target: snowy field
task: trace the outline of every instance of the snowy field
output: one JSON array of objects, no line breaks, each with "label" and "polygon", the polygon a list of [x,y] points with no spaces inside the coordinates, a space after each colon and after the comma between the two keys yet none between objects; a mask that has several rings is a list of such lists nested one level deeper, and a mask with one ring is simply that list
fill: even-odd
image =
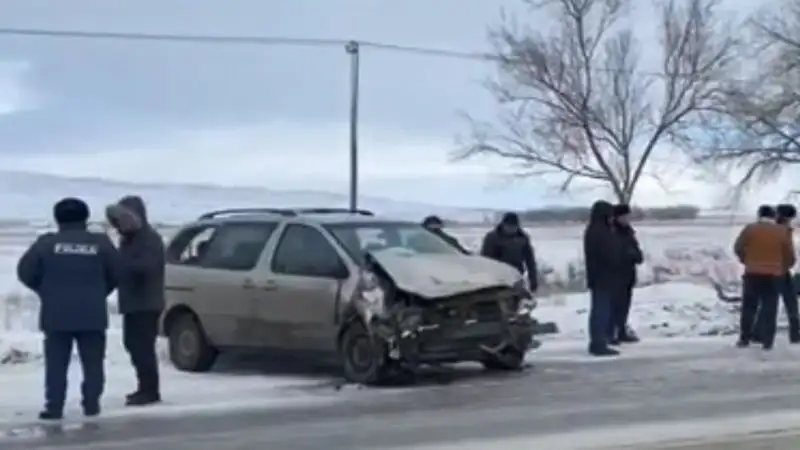
[{"label": "snowy field", "polygon": [[[631,323],[645,340],[668,338],[705,338],[735,333],[737,320],[733,307],[718,300],[709,285],[709,278],[736,280],[738,267],[727,255],[736,230],[733,226],[704,226],[687,224],[678,226],[642,225],[638,227],[639,237],[647,258],[640,271],[641,287],[636,291]],[[36,330],[37,301],[15,281],[15,260],[41,229],[21,226],[0,230],[0,396],[0,422],[30,418],[41,401],[41,364],[40,337]],[[560,334],[548,338],[547,346],[558,349],[585,341],[588,309],[588,302],[584,292],[580,244],[581,226],[531,228],[529,229],[545,281],[537,317],[543,320],[554,320],[560,328]],[[261,373],[192,375],[178,373],[167,365],[163,350],[165,396],[170,402],[159,407],[164,413],[179,412],[187,408],[220,408],[231,404],[232,399],[246,399],[257,404],[295,402],[303,390],[295,387],[320,385],[320,379],[309,376],[274,376]],[[122,414],[122,396],[134,388],[134,379],[119,336],[118,321],[116,317],[109,341],[109,383],[106,410]],[[486,229],[451,229],[467,247],[477,248]],[[77,410],[78,384],[71,386],[72,402]],[[242,407],[242,400],[236,400],[237,407]],[[76,372],[74,380],[81,379]]]}]

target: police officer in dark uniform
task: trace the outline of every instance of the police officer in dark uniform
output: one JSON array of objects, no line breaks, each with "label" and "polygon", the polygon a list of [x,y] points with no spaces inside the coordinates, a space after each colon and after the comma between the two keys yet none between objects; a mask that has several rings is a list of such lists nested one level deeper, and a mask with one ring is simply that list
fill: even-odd
[{"label": "police officer in dark uniform", "polygon": [[107,235],[88,231],[87,224],[90,213],[87,204],[78,198],[65,198],[54,205],[54,216],[59,230],[41,235],[22,256],[17,267],[18,278],[26,286],[35,292],[41,301],[39,325],[44,334],[45,378],[45,408],[38,416],[43,420],[57,420],[62,418],[67,388],[67,376],[73,348],[76,344],[83,371],[82,406],[87,418],[100,414],[100,401],[105,385],[104,364],[108,323],[107,298],[116,287],[120,265],[118,252]]}]

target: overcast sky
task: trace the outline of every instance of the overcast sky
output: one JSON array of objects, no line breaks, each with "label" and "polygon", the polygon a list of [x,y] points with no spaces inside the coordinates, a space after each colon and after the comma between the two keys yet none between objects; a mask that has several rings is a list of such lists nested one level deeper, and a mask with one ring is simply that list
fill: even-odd
[{"label": "overcast sky", "polygon": [[[345,192],[347,175],[348,60],[342,48],[253,47],[207,46],[185,44],[42,39],[0,36],[0,167],[68,175],[100,176],[129,181],[168,181],[260,186],[276,189],[316,189]],[[457,135],[467,130],[458,113],[465,110],[479,117],[491,117],[496,106],[481,85],[493,68],[485,63],[365,49],[362,60],[361,112],[362,188],[371,194],[438,204],[516,206],[584,201],[595,194],[559,197],[536,182],[509,182],[499,162],[451,164],[447,159]],[[161,33],[228,34],[373,40],[396,44],[478,51],[486,49],[486,27],[498,19],[501,5],[517,5],[519,0],[225,0],[69,0],[3,0],[0,4],[0,27],[38,28]],[[668,194],[649,181],[638,198],[641,203],[671,203],[690,200],[708,203],[716,191],[684,175]],[[632,17],[643,28],[655,27],[653,16]],[[727,0],[735,10],[758,2]]]}]

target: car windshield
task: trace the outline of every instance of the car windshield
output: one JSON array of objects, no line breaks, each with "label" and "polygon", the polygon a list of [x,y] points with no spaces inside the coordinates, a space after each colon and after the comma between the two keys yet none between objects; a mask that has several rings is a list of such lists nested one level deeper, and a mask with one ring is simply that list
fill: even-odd
[{"label": "car windshield", "polygon": [[458,250],[436,235],[417,224],[391,222],[379,223],[371,222],[369,223],[352,223],[330,224],[325,226],[343,246],[356,260],[361,261],[365,252],[393,248],[397,248],[421,254],[461,254]]}]

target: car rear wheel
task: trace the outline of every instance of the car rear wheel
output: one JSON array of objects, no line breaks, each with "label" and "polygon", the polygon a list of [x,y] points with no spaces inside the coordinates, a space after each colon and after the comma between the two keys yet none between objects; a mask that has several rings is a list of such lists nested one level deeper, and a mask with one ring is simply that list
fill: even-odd
[{"label": "car rear wheel", "polygon": [[356,320],[347,326],[343,332],[339,344],[339,353],[342,364],[345,379],[350,382],[369,385],[380,384],[388,379],[389,371],[387,347],[381,342],[377,341],[368,331],[360,320]]},{"label": "car rear wheel", "polygon": [[168,333],[170,360],[177,369],[190,372],[205,372],[211,369],[218,355],[217,349],[210,345],[200,324],[194,315],[186,313],[176,318]]},{"label": "car rear wheel", "polygon": [[488,356],[482,362],[485,369],[495,371],[515,371],[520,370],[524,367],[525,353],[514,348],[510,348],[501,352],[497,355]]}]

